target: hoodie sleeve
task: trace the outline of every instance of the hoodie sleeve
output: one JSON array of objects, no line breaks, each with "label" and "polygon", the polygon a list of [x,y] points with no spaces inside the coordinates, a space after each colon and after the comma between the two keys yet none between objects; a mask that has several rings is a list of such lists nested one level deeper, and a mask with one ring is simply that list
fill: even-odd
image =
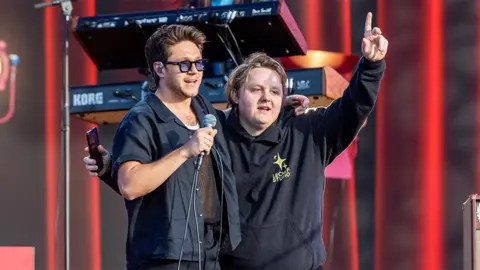
[{"label": "hoodie sleeve", "polygon": [[369,115],[372,112],[377,99],[381,80],[383,76],[386,66],[385,61],[371,62],[362,57],[359,62],[346,90],[344,92],[342,97],[334,101],[326,108],[319,109],[308,112],[307,114],[310,119],[311,129],[313,132],[314,139],[321,153],[323,166],[327,166],[352,143]]}]

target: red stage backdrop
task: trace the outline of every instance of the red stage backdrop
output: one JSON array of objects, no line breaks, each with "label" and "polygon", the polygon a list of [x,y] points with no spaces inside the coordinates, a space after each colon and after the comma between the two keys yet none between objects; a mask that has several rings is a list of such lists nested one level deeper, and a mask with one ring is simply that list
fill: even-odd
[{"label": "red stage backdrop", "polygon": [[[470,193],[480,192],[480,74],[480,7],[480,0],[406,0],[402,1],[370,0],[354,1],[286,0],[309,44],[309,49],[359,54],[365,16],[368,11],[374,12],[374,23],[381,27],[390,42],[386,73],[375,112],[365,129],[360,133],[355,178],[346,185],[336,229],[331,269],[363,270],[404,269],[460,269],[462,264],[462,242],[461,205]],[[0,144],[4,153],[0,167],[1,186],[0,191],[0,246],[34,246],[36,269],[62,269],[63,249],[63,189],[61,147],[61,116],[63,28],[61,11],[58,7],[42,10],[35,10],[31,1],[13,1],[0,1],[0,40],[6,41],[8,54],[16,54],[21,58],[17,70],[15,112],[8,122],[0,124]],[[83,165],[85,131],[93,126],[73,118],[71,124],[71,257],[72,269],[125,269],[126,218],[123,200],[103,184],[88,176]],[[117,82],[142,78],[133,70],[98,72],[72,37],[70,55],[70,83],[76,85]],[[183,1],[123,0],[79,0],[74,3],[74,16],[150,10],[183,6]],[[109,149],[116,126],[100,126],[101,141]],[[8,111],[8,91],[0,93],[0,117]],[[337,196],[340,187],[328,183],[326,196]],[[332,208],[326,210],[325,222],[330,224]]]}]

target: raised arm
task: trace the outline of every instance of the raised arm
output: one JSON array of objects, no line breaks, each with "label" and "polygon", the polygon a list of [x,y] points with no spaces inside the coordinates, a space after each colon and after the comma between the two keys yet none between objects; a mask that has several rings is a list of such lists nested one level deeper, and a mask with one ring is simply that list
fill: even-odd
[{"label": "raised arm", "polygon": [[362,43],[362,57],[351,79],[348,87],[344,92],[342,97],[334,101],[331,105],[324,109],[318,109],[313,112],[307,113],[311,119],[314,132],[314,137],[323,155],[323,162],[325,166],[329,164],[343,151],[351,144],[374,107],[377,97],[381,81],[386,65],[384,59],[388,46],[388,42],[381,34],[380,29],[376,27],[372,30],[371,24],[372,18],[372,14],[368,13],[365,25],[365,34]]}]

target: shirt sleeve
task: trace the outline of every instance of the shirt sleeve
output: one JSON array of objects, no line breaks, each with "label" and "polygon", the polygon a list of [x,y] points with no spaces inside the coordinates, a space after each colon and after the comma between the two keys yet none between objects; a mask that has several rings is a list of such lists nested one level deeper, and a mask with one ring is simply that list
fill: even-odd
[{"label": "shirt sleeve", "polygon": [[342,97],[334,101],[326,108],[317,109],[306,113],[310,119],[311,128],[313,132],[314,139],[320,150],[323,164],[326,167],[353,142],[363,124],[372,111],[376,101],[379,90],[381,80],[386,66],[384,60],[376,62],[370,62],[362,57],[353,75],[347,88],[344,92]]},{"label": "shirt sleeve", "polygon": [[153,119],[146,114],[130,111],[126,117],[122,121],[119,125],[114,137],[112,152],[112,178],[116,180],[119,167],[124,163],[128,161],[137,161],[143,164],[152,162],[153,157],[152,153],[154,145],[151,139],[152,129],[154,123]]}]

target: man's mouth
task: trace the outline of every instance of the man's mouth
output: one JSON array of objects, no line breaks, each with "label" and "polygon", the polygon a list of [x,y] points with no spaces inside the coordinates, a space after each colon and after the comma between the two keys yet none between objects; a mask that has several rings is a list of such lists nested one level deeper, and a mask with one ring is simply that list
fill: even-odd
[{"label": "man's mouth", "polygon": [[257,109],[261,111],[263,111],[267,112],[271,110],[272,109],[268,106],[259,106]]},{"label": "man's mouth", "polygon": [[188,84],[193,84],[197,83],[198,80],[196,79],[185,79],[184,82]]}]

